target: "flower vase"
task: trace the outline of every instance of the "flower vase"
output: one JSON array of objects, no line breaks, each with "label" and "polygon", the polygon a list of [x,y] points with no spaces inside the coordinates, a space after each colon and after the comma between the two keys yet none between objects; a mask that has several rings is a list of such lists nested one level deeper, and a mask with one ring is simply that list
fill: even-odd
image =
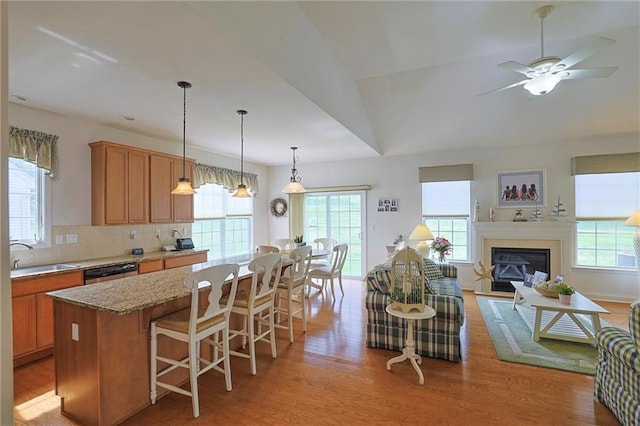
[{"label": "flower vase", "polygon": [[571,305],[571,295],[569,294],[559,294],[559,300],[561,304],[566,305]]},{"label": "flower vase", "polygon": [[445,253],[441,252],[440,254],[439,252],[439,257],[438,259],[440,263],[444,263],[445,261]]}]

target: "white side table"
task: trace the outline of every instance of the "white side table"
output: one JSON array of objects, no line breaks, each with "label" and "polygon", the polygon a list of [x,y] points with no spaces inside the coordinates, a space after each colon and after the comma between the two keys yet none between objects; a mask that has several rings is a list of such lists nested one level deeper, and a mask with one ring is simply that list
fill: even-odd
[{"label": "white side table", "polygon": [[425,306],[425,310],[422,312],[417,312],[403,313],[402,311],[391,309],[388,305],[386,308],[386,312],[391,315],[398,318],[406,319],[408,324],[405,346],[402,351],[402,355],[393,358],[388,361],[386,366],[387,370],[391,371],[391,365],[409,359],[412,365],[418,374],[420,386],[424,384],[424,377],[419,365],[421,365],[422,360],[420,355],[416,354],[415,349],[415,342],[413,337],[414,331],[414,320],[422,320],[434,317],[436,313],[434,309],[429,306]]}]

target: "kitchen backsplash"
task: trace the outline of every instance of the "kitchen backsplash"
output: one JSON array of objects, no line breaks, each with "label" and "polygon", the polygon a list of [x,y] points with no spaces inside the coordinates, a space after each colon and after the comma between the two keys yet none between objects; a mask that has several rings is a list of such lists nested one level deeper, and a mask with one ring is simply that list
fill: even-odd
[{"label": "kitchen backsplash", "polygon": [[181,235],[172,236],[174,228],[184,237],[191,237],[191,223],[170,224],[131,225],[117,226],[53,226],[51,234],[51,246],[47,248],[40,248],[29,250],[21,246],[10,246],[10,253],[11,265],[15,259],[20,258],[19,266],[22,267],[45,264],[78,261],[129,254],[133,248],[141,247],[146,252],[152,252],[159,251],[163,245],[176,245],[175,239]]}]

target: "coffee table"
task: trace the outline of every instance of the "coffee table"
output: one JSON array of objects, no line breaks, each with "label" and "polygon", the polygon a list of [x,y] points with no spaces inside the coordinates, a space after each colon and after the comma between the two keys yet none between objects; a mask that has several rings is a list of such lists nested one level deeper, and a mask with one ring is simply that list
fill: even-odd
[{"label": "coffee table", "polygon": [[416,371],[419,377],[420,386],[424,384],[424,376],[419,366],[422,361],[421,356],[415,352],[415,343],[413,335],[414,325],[414,320],[422,320],[434,317],[436,314],[435,310],[431,307],[425,305],[425,310],[422,312],[417,312],[413,311],[408,313],[393,309],[388,305],[385,310],[389,315],[399,318],[407,320],[407,335],[405,345],[402,351],[402,354],[391,359],[387,363],[386,367],[390,372],[392,364],[401,362],[407,359],[409,359],[413,367]]},{"label": "coffee table", "polygon": [[540,337],[568,341],[595,344],[595,334],[601,327],[599,315],[610,312],[576,291],[572,296],[570,305],[561,304],[557,298],[551,298],[542,295],[532,288],[524,286],[522,281],[510,281],[515,290],[513,308],[518,311],[532,332],[532,339],[537,342]]}]

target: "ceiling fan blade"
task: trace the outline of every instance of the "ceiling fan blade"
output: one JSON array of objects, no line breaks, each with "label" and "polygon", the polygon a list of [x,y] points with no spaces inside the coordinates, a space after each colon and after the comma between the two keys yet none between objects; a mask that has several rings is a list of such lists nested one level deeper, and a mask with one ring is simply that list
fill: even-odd
[{"label": "ceiling fan blade", "polygon": [[615,40],[605,37],[600,37],[595,41],[563,59],[553,67],[557,70],[565,70],[597,53],[598,51],[615,43]]},{"label": "ceiling fan blade", "polygon": [[500,91],[509,89],[515,87],[520,86],[532,80],[526,79],[521,81],[496,89],[483,93],[482,93],[477,96],[483,96],[492,93]]},{"label": "ceiling fan blade", "polygon": [[563,79],[575,79],[598,78],[607,77],[614,73],[619,67],[606,67],[604,68],[578,69],[574,69],[560,72],[557,74]]},{"label": "ceiling fan blade", "polygon": [[532,68],[526,65],[513,61],[508,61],[497,65],[504,68],[510,70],[526,75],[531,72],[535,73],[535,69]]}]

